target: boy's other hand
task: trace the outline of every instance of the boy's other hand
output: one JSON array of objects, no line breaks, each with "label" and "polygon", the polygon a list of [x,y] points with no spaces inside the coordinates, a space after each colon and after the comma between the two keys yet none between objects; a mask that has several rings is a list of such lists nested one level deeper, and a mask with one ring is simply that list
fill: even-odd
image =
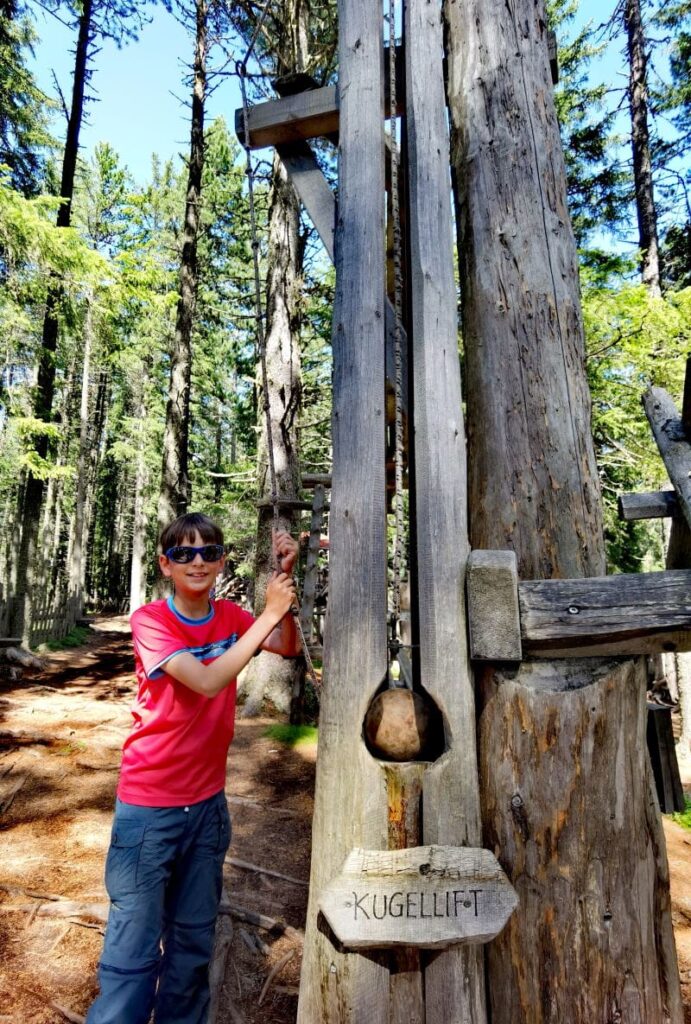
[{"label": "boy's other hand", "polygon": [[292,577],[283,572],[272,575],[267,587],[265,611],[280,620],[297,603],[295,583]]},{"label": "boy's other hand", "polygon": [[277,563],[280,567],[282,573],[290,574],[292,571],[298,556],[298,544],[287,531],[279,530],[274,529],[272,538],[273,548]]}]

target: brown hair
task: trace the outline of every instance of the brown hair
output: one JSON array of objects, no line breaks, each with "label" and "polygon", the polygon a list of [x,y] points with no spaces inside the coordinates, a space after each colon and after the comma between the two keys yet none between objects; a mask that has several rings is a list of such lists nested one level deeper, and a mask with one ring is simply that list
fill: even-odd
[{"label": "brown hair", "polygon": [[206,515],[199,513],[187,513],[177,518],[163,530],[160,539],[160,546],[163,553],[171,548],[182,544],[186,541],[192,542],[196,531],[205,543],[223,544],[223,534],[221,528]]}]

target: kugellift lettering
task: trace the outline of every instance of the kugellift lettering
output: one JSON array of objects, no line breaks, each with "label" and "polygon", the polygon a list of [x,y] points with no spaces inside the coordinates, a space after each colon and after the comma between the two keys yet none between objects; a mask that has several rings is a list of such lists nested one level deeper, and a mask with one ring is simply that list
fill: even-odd
[{"label": "kugellift lettering", "polygon": [[359,921],[375,919],[382,920],[387,917],[412,919],[455,918],[469,913],[477,918],[479,902],[483,889],[459,889],[439,892],[395,892],[390,895],[379,893],[368,892],[361,895],[353,891],[353,905],[354,920]]}]

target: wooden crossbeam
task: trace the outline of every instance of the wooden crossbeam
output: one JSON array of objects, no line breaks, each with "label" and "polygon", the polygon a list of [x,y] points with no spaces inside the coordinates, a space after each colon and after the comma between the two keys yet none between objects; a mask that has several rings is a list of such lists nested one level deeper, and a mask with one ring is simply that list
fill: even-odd
[{"label": "wooden crossbeam", "polygon": [[[339,130],[339,100],[337,86],[326,86],[254,105],[248,109],[248,127],[250,148],[255,149],[292,143],[318,137],[335,137]],[[397,96],[397,114],[402,114],[405,108],[405,93],[400,46],[396,52]],[[240,141],[244,144],[245,131],[243,109],[235,111],[235,130]],[[383,100],[382,119],[388,112],[388,78],[387,74]],[[384,48],[385,62],[388,58],[388,48]]]},{"label": "wooden crossbeam", "polygon": [[643,396],[642,402],[662,458],[675,491],[681,512],[691,527],[691,446],[680,415],[674,401],[667,391],[658,387],[650,387]]},{"label": "wooden crossbeam", "polygon": [[674,490],[637,493],[628,493],[620,495],[618,501],[618,510],[619,518],[625,521],[633,521],[645,519],[674,517],[679,514],[679,505]]},{"label": "wooden crossbeam", "polygon": [[[691,569],[577,579],[516,582],[515,558],[511,552],[473,551],[468,562],[467,583],[472,659],[485,661],[518,660],[522,649],[524,655],[547,658],[647,654],[691,650]],[[486,599],[488,565],[491,569],[494,602]]]}]

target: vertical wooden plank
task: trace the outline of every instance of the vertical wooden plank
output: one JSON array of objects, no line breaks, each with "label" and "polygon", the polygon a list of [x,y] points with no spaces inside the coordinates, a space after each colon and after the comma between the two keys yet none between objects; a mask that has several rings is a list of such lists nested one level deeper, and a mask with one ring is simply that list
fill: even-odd
[{"label": "vertical wooden plank", "polygon": [[339,7],[339,98],[340,102],[339,205],[336,234],[337,283],[333,327],[334,385],[332,494],[330,520],[331,564],[329,607],[325,643],[325,680],[321,707],[310,892],[298,1011],[298,1024],[388,1024],[389,974],[382,957],[342,953],[318,926],[317,903],[322,887],[336,875],[354,846],[385,849],[387,841],[387,806],[384,774],[361,742],[362,724],[368,703],[385,676],[387,660],[384,417],[384,173],[382,135],[383,61],[381,7],[373,0],[341,0]]},{"label": "vertical wooden plank", "polygon": [[[468,663],[463,583],[469,546],[467,532],[466,446],[462,410],[455,285],[453,271],[448,143],[442,65],[443,45],[440,7],[421,0],[410,0],[406,7],[406,109],[409,162],[412,355],[414,438],[414,481],[421,683],[443,711],[447,725],[447,753],[427,769],[423,784],[424,843],[481,846],[481,834],[472,677]],[[481,947],[453,947],[430,958],[424,973],[428,1024],[481,1023],[486,1019],[483,962]]]}]

